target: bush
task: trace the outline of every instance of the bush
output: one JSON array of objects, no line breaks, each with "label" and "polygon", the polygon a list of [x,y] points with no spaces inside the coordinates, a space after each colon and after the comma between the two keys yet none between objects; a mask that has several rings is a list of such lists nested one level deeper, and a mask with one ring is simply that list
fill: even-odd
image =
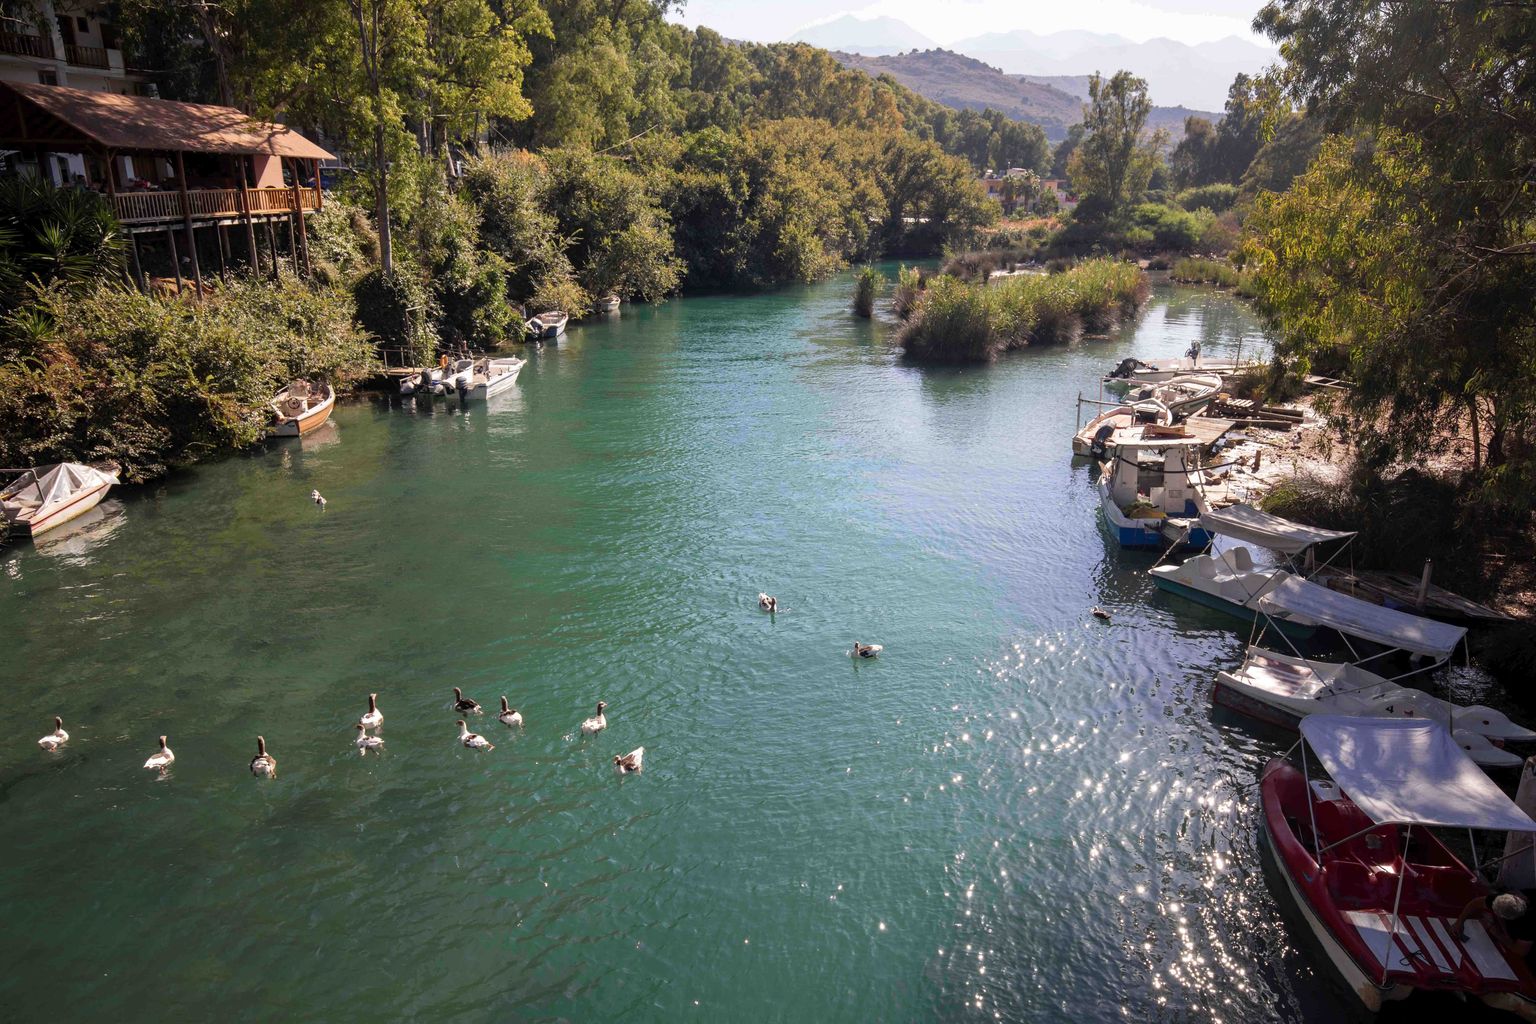
[{"label": "bush", "polygon": [[915,310],[927,280],[919,268],[903,266],[899,268],[897,284],[893,293],[893,308],[898,318],[904,321],[910,318]]},{"label": "bush", "polygon": [[1126,244],[1136,247],[1141,247],[1139,231],[1149,232],[1151,244],[1163,250],[1190,251],[1198,245],[1201,234],[1213,217],[1207,210],[1203,218],[1198,214],[1161,204],[1143,203],[1133,208],[1131,215],[1134,226],[1125,235]]},{"label": "bush", "polygon": [[1170,276],[1173,280],[1181,283],[1208,284],[1229,288],[1235,287],[1240,283],[1241,275],[1237,268],[1225,261],[1191,257],[1186,257],[1177,260],[1172,266]]},{"label": "bush", "polygon": [[328,199],[323,207],[308,218],[309,247],[312,259],[316,265],[329,265],[339,280],[347,280],[363,272],[378,260],[378,240],[368,216],[362,208],[341,200]]},{"label": "bush", "polygon": [[853,306],[856,315],[867,319],[872,316],[875,300],[883,282],[879,273],[871,266],[865,266],[858,273],[856,279],[856,288]]},{"label": "bush", "polygon": [[562,276],[552,276],[539,282],[528,304],[530,315],[555,310],[563,311],[574,319],[586,316],[591,311],[592,299],[588,292],[573,278]]},{"label": "bush", "polygon": [[356,321],[373,339],[377,347],[391,364],[398,358],[405,365],[423,365],[431,361],[438,340],[434,328],[435,310],[427,289],[413,274],[400,270],[388,275],[377,269],[365,274],[354,283],[353,294],[356,304]]},{"label": "bush", "polygon": [[125,246],[115,217],[100,195],[72,188],[58,188],[46,179],[23,177],[0,179],[0,312],[14,310],[26,301],[29,287],[55,285],[76,289],[94,287],[97,283],[123,279],[122,260]]},{"label": "bush", "polygon": [[1235,184],[1216,183],[1191,188],[1181,191],[1174,198],[1175,203],[1187,211],[1193,211],[1204,208],[1218,214],[1231,209],[1236,201],[1239,189]]}]

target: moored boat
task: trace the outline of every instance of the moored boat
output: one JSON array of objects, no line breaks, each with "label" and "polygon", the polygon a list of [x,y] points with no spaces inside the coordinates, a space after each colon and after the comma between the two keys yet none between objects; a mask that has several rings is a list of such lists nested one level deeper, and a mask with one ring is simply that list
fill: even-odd
[{"label": "moored boat", "polygon": [[568,319],[568,314],[560,311],[549,311],[530,317],[524,324],[531,339],[546,340],[557,338],[564,333]]},{"label": "moored boat", "polygon": [[1145,385],[1132,393],[1127,400],[1133,404],[1149,400],[1157,401],[1167,408],[1171,416],[1171,422],[1178,423],[1204,409],[1219,393],[1223,385],[1222,377],[1213,373],[1198,373],[1178,376],[1161,383]]},{"label": "moored boat", "polygon": [[1121,547],[1163,549],[1173,546],[1205,547],[1211,538],[1199,523],[1205,507],[1200,491],[1200,471],[1190,464],[1201,442],[1174,429],[1150,424],[1140,424],[1116,431],[1111,437],[1115,453],[1104,465],[1097,484],[1103,513],[1113,537]]},{"label": "moored boat", "polygon": [[617,294],[608,294],[596,300],[594,306],[594,312],[600,314],[616,314],[620,311],[621,299]]},{"label": "moored boat", "polygon": [[482,359],[476,362],[468,384],[459,389],[461,400],[486,400],[505,391],[515,383],[525,360],[514,357]]},{"label": "moored boat", "polygon": [[421,393],[430,393],[441,384],[442,376],[442,367],[432,367],[422,370],[417,374],[401,378],[399,386],[399,391],[402,396],[411,396]]},{"label": "moored boat", "polygon": [[296,380],[278,392],[269,404],[276,418],[268,436],[277,437],[296,437],[309,433],[325,423],[331,413],[335,398],[334,389],[327,383],[314,384],[304,380]]},{"label": "moored boat", "polygon": [[22,470],[0,471],[18,474],[0,493],[0,511],[7,523],[9,532],[33,538],[80,516],[93,509],[119,480],[116,466],[108,464],[94,466],[76,463],[59,463]]},{"label": "moored boat", "polygon": [[[1369,1011],[1418,991],[1444,991],[1472,997],[1530,1020],[1536,1019],[1536,981],[1503,926],[1470,916],[1457,928],[1463,909],[1490,895],[1489,886],[1442,842],[1435,830],[1536,833],[1536,823],[1479,770],[1441,725],[1427,721],[1312,715],[1301,721],[1300,766],[1280,757],[1268,762],[1260,780],[1264,849],[1299,912],[1344,983]],[[1319,764],[1327,778],[1309,778],[1309,764]]]},{"label": "moored boat", "polygon": [[1186,357],[1153,363],[1147,363],[1134,358],[1124,359],[1115,369],[1101,379],[1106,386],[1122,387],[1164,383],[1177,377],[1195,374],[1212,374],[1223,380],[1263,367],[1261,363],[1229,361],[1208,361]]}]

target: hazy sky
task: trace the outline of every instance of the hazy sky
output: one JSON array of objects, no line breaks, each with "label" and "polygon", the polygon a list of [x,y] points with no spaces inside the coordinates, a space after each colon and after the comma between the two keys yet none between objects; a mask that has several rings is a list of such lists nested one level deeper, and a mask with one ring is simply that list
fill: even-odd
[{"label": "hazy sky", "polygon": [[854,0],[690,0],[679,19],[691,26],[706,25],[731,38],[768,42],[782,40],[808,24],[828,21],[847,12],[866,17],[880,15],[897,18],[937,42],[946,43],[985,32],[1028,28],[1039,33],[1079,29],[1123,35],[1137,41],[1162,36],[1193,44],[1233,35],[1264,42],[1250,33],[1248,26],[1263,0],[1011,0],[879,0],[863,4]]}]

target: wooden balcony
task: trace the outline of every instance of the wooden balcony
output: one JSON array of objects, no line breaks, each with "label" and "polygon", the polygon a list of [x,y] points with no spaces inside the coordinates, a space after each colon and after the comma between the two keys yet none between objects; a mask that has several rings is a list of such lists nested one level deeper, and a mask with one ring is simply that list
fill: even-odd
[{"label": "wooden balcony", "polygon": [[52,39],[44,36],[6,31],[0,31],[0,52],[51,60],[56,58]]},{"label": "wooden balcony", "polygon": [[[126,192],[112,197],[118,219],[123,225],[134,226],[161,223],[180,223],[183,218],[180,192],[175,190],[150,192]],[[243,215],[239,188],[195,189],[188,191],[187,198],[190,215],[194,221],[237,220]],[[286,188],[248,189],[250,213],[254,218],[288,214],[294,210],[294,190]],[[319,189],[301,186],[298,190],[298,206],[305,212],[315,211],[320,205]]]},{"label": "wooden balcony", "polygon": [[67,62],[72,65],[104,69],[109,69],[110,63],[107,50],[100,47],[84,46],[73,44],[65,44]]}]

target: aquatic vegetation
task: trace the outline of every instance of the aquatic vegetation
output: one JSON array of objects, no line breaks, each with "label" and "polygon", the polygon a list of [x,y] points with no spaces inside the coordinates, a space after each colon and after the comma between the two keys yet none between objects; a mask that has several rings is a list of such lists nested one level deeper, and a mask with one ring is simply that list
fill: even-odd
[{"label": "aquatic vegetation", "polygon": [[861,317],[868,318],[872,316],[874,303],[883,283],[881,276],[872,266],[864,266],[856,276],[856,288],[853,306],[855,313]]},{"label": "aquatic vegetation", "polygon": [[1236,288],[1245,283],[1242,272],[1230,263],[1222,260],[1194,257],[1187,257],[1176,260],[1169,271],[1171,279],[1182,283],[1209,284],[1227,288]]},{"label": "aquatic vegetation", "polygon": [[926,278],[918,268],[903,266],[898,270],[898,279],[893,295],[893,309],[900,319],[907,320],[915,310],[922,292],[926,285]]}]

